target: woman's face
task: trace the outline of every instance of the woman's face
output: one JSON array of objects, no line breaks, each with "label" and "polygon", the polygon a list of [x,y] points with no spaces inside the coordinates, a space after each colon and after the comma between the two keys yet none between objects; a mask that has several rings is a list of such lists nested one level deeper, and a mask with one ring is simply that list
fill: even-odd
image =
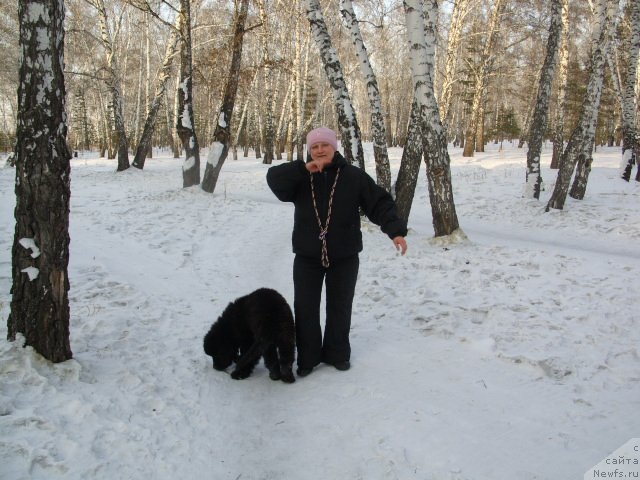
[{"label": "woman's face", "polygon": [[329,163],[332,161],[335,151],[334,147],[330,144],[325,142],[318,142],[313,145],[310,150],[311,157],[313,161],[319,161],[323,163]]}]

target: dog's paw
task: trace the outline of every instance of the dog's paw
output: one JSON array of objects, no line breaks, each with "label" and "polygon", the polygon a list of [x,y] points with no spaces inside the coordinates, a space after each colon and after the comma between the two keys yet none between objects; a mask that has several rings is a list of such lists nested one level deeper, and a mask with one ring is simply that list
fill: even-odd
[{"label": "dog's paw", "polygon": [[250,373],[234,370],[231,374],[231,378],[236,380],[240,380],[245,379],[249,377]]},{"label": "dog's paw", "polygon": [[289,371],[283,372],[281,376],[281,380],[286,383],[293,383],[295,382],[295,378],[292,371],[290,369]]},{"label": "dog's paw", "polygon": [[281,375],[279,370],[270,370],[269,373],[270,380],[277,381],[281,379]]}]

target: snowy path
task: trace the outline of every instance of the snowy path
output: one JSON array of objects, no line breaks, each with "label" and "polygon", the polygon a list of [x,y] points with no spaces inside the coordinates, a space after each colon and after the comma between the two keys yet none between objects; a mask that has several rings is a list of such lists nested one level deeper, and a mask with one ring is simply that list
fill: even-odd
[{"label": "snowy path", "polygon": [[484,245],[515,245],[532,250],[538,249],[545,254],[560,252],[567,254],[582,255],[586,257],[605,256],[626,263],[630,261],[635,262],[640,262],[640,251],[625,241],[617,243],[603,235],[602,239],[590,238],[587,244],[582,244],[582,238],[578,235],[568,235],[564,233],[540,233],[523,230],[512,229],[504,232],[504,227],[497,226],[493,227],[467,218],[464,225],[464,231],[476,243]]},{"label": "snowy path", "polygon": [[[352,326],[353,368],[346,373],[324,366],[292,385],[270,381],[262,365],[249,380],[239,382],[213,369],[201,346],[202,335],[230,300],[261,286],[275,287],[292,302],[290,237],[293,207],[275,201],[264,183],[265,166],[251,158],[225,164],[219,192],[212,196],[195,189],[181,190],[180,162],[156,157],[144,170],[115,174],[106,160],[77,160],[72,171],[71,253],[72,361],[53,367],[17,343],[0,342],[0,479],[214,478],[218,480],[422,479],[488,480],[581,478],[586,470],[640,431],[639,299],[628,288],[640,278],[638,186],[612,183],[613,168],[594,168],[588,199],[570,204],[565,212],[540,213],[540,203],[519,199],[521,170],[515,157],[487,154],[485,163],[465,163],[454,156],[454,181],[461,224],[471,240],[452,246],[433,241],[424,188],[419,189],[413,211],[408,256],[399,258],[388,239],[367,223]],[[0,296],[2,319],[0,337],[5,337],[9,298],[13,170],[0,169]]]}]

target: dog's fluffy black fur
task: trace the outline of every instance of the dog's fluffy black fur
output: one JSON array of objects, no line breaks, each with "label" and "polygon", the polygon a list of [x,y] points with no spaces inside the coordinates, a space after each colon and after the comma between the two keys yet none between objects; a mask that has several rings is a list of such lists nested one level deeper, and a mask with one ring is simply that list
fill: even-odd
[{"label": "dog's fluffy black fur", "polygon": [[271,380],[281,380],[289,384],[295,381],[292,369],[295,353],[295,331],[293,315],[290,307],[282,295],[273,289],[261,288],[229,304],[204,337],[204,352],[213,358],[213,367],[217,370],[225,370],[235,361],[235,368],[231,374],[233,379],[243,379],[249,377],[262,355]]}]

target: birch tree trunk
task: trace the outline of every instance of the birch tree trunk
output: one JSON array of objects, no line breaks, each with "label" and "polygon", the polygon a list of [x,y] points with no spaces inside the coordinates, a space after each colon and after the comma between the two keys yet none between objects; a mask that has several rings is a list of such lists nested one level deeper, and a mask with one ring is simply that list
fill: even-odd
[{"label": "birch tree trunk", "polygon": [[[287,161],[292,161],[294,153],[294,145],[298,143],[298,133],[302,127],[304,111],[300,106],[302,101],[302,89],[300,88],[302,83],[302,53],[303,49],[302,44],[302,29],[300,21],[296,21],[294,35],[294,49],[291,81],[291,101],[288,106],[289,127],[286,133],[285,144],[286,157]],[[303,159],[302,151],[299,151],[299,160]],[[309,38],[307,35],[306,39],[308,42]]]},{"label": "birch tree trunk", "polygon": [[180,13],[183,17],[179,24],[181,28],[180,36],[181,42],[180,85],[177,92],[178,111],[177,113],[176,130],[185,152],[185,160],[182,167],[183,179],[183,189],[200,183],[200,162],[199,145],[195,129],[195,123],[193,105],[193,75],[190,0],[180,0]]},{"label": "birch tree trunk", "polygon": [[344,78],[341,65],[336,52],[332,45],[330,36],[320,6],[319,0],[303,0],[302,3],[306,9],[307,17],[310,23],[312,33],[319,50],[323,65],[333,92],[341,135],[343,153],[349,163],[357,162],[360,168],[364,169],[364,155],[361,140],[361,135],[355,113]]},{"label": "birch tree trunk", "polygon": [[132,129],[133,135],[132,140],[135,144],[139,141],[141,134],[141,123],[140,119],[142,118],[141,112],[143,77],[143,70],[140,65],[138,72],[138,81],[136,94],[135,111],[133,121],[133,125]]},{"label": "birch tree trunk", "polygon": [[101,137],[103,138],[100,155],[109,159],[115,158],[115,149],[112,142],[113,140],[111,133],[110,118],[109,112],[105,106],[106,103],[102,94],[102,90],[98,88],[98,98],[100,110],[100,125]]},{"label": "birch tree trunk", "polygon": [[525,143],[528,142],[528,133],[531,127],[531,122],[533,115],[534,109],[535,107],[534,102],[530,102],[530,105],[528,105],[527,112],[525,117],[524,126],[521,131],[521,133],[518,144],[518,148],[523,148]]},{"label": "birch tree trunk", "polygon": [[[591,70],[580,117],[563,154],[554,190],[545,210],[556,209],[563,209],[569,189],[569,185],[577,162],[581,159],[589,165],[591,157],[596,124],[602,89],[608,34],[607,30],[612,20],[612,8],[608,8],[607,0],[597,0],[594,16],[594,36],[592,41]],[[618,0],[610,0],[610,4],[618,4]]]},{"label": "birch tree trunk", "polygon": [[[417,184],[420,166],[424,151],[427,147],[422,129],[422,122],[419,105],[414,93],[409,119],[406,137],[399,169],[394,188],[395,198],[399,216],[408,222]],[[436,39],[430,33],[434,31],[431,17],[427,17],[424,32],[426,45],[431,41],[434,46]],[[424,61],[433,67],[434,55],[428,48],[424,54]],[[431,190],[431,182],[427,185]],[[424,164],[428,165],[426,157]]]},{"label": "birch tree trunk", "polygon": [[564,130],[566,103],[568,79],[569,47],[569,0],[562,0],[562,39],[559,57],[558,88],[558,97],[557,101],[556,114],[553,131],[553,150],[550,168],[554,169],[558,168],[560,159],[564,149]]},{"label": "birch tree trunk", "polygon": [[[245,127],[247,123],[246,119],[247,117],[251,95],[247,94],[244,100],[242,111],[240,118],[235,128],[235,135],[233,136],[232,143],[233,159],[237,161],[237,147],[240,141],[240,137],[244,129],[245,133],[248,128]],[[256,71],[249,85],[248,92],[251,92],[256,81],[258,76],[258,71]]]},{"label": "birch tree trunk", "polygon": [[[182,76],[182,69],[181,72],[176,78],[175,93],[173,100],[173,119],[178,123],[180,115],[179,94],[180,87],[182,83],[181,74]],[[177,128],[173,128],[171,133],[172,143],[173,158],[179,158],[181,155],[183,149],[181,140],[178,133]],[[182,55],[181,57],[181,63],[182,61]]]},{"label": "birch tree trunk", "polygon": [[[635,87],[638,67],[638,58],[640,47],[640,1],[635,1],[630,4],[630,19],[631,35],[629,40],[627,69],[624,81],[624,88],[622,108],[623,146],[622,150],[623,156],[623,167],[622,178],[628,182],[631,177],[633,167],[639,160],[638,156],[640,147],[637,142],[638,142],[635,119],[636,103]],[[640,165],[636,177],[636,181],[640,181]]]},{"label": "birch tree trunk", "polygon": [[575,174],[573,183],[569,191],[569,196],[580,200],[584,198],[589,174],[590,174],[593,160],[591,153],[593,151],[595,143],[595,134],[591,139],[591,144],[584,149],[589,154],[580,155],[578,158],[575,169]]},{"label": "birch tree trunk", "polygon": [[479,123],[484,120],[481,116],[482,108],[482,104],[490,73],[493,65],[495,46],[498,36],[500,20],[506,6],[506,0],[495,0],[487,37],[483,51],[481,63],[475,75],[474,93],[471,110],[471,116],[469,124],[467,128],[463,157],[473,157],[476,146],[476,134],[478,129]]},{"label": "birch tree trunk", "polygon": [[449,128],[450,116],[450,110],[454,85],[456,81],[456,76],[458,60],[458,56],[462,39],[462,33],[466,16],[469,11],[470,4],[470,0],[455,0],[453,7],[447,43],[446,61],[444,78],[442,84],[442,89],[439,102],[440,116],[443,123],[447,129]]},{"label": "birch tree trunk", "polygon": [[539,199],[542,187],[541,164],[540,160],[543,142],[547,127],[549,105],[551,90],[562,31],[562,5],[561,0],[551,0],[551,22],[547,44],[547,50],[539,81],[537,98],[531,125],[528,136],[527,168],[526,177],[525,197]]},{"label": "birch tree trunk", "polygon": [[263,136],[264,136],[263,129],[261,112],[259,102],[257,96],[254,96],[254,106],[255,130],[255,137],[254,135],[255,143],[254,150],[256,159],[262,158],[262,154]]},{"label": "birch tree trunk", "polygon": [[290,80],[287,89],[282,105],[276,128],[276,134],[275,151],[277,160],[281,160],[284,149],[285,137],[285,133],[290,126],[289,117],[287,114],[287,106],[290,106],[293,80]]},{"label": "birch tree trunk", "polygon": [[130,166],[128,155],[128,142],[125,127],[123,113],[123,102],[121,93],[120,74],[115,54],[112,36],[108,24],[107,14],[103,0],[93,0],[95,6],[98,11],[101,31],[101,40],[106,52],[107,70],[107,76],[106,83],[110,91],[112,103],[115,141],[117,148],[117,171],[127,170]]},{"label": "birch tree trunk", "polygon": [[143,169],[147,155],[152,146],[152,138],[157,118],[158,111],[161,105],[162,99],[165,95],[167,83],[169,79],[174,58],[176,54],[181,31],[182,27],[183,15],[179,14],[176,24],[171,30],[170,36],[167,44],[161,69],[158,74],[154,96],[150,102],[144,127],[137,147],[135,156],[132,165],[137,168]]},{"label": "birch tree trunk", "polygon": [[[286,160],[293,161],[294,149],[294,145],[297,141],[303,120],[303,110],[301,106],[302,95],[300,86],[302,82],[301,79],[302,74],[301,65],[301,37],[302,35],[300,22],[298,20],[295,27],[294,54],[292,69],[291,88],[291,100],[288,111],[290,128],[289,126],[285,140]],[[303,156],[302,151],[299,151],[299,160],[303,160]]]},{"label": "birch tree trunk", "polygon": [[402,152],[402,156],[400,165],[394,188],[395,198],[398,214],[406,222],[408,222],[409,217],[415,193],[423,151],[421,123],[417,101],[414,96],[407,132],[407,138]]},{"label": "birch tree trunk", "polygon": [[223,99],[214,134],[214,139],[209,152],[201,187],[206,192],[213,193],[215,189],[222,167],[227,157],[231,138],[231,128],[230,124],[234,106],[238,85],[243,45],[244,28],[247,16],[249,0],[241,0],[240,7],[236,15],[232,45],[232,56],[229,74],[225,87]]},{"label": "birch tree trunk", "polygon": [[262,59],[263,63],[264,97],[264,142],[263,146],[264,150],[263,164],[272,164],[274,157],[274,139],[275,135],[274,130],[274,103],[273,99],[274,95],[273,88],[274,90],[273,69],[269,49],[269,42],[272,38],[269,21],[263,0],[259,0],[259,4],[260,16],[264,33],[262,39]]},{"label": "birch tree trunk", "polygon": [[483,153],[485,144],[485,128],[484,123],[486,107],[483,99],[480,103],[479,106],[478,118],[479,120],[477,124],[475,142],[475,152],[479,152]]},{"label": "birch tree trunk", "polygon": [[[296,149],[296,159],[304,160],[305,127],[304,115],[306,102],[308,95],[308,83],[306,80],[309,74],[311,39],[310,35],[306,35],[301,50],[301,61],[299,75],[297,76],[296,101],[296,112],[297,110],[296,121],[295,139]],[[315,117],[318,109],[315,107],[312,115],[308,120],[309,125]],[[319,103],[319,94],[316,98]]]},{"label": "birch tree trunk", "polygon": [[[584,154],[578,156],[576,171],[573,183],[568,195],[575,199],[582,200],[586,193],[586,189],[589,175],[591,171],[591,165],[593,161],[592,154],[595,144],[595,134],[597,123],[600,103],[599,100],[595,110],[594,123],[584,148]],[[613,33],[617,28],[619,4],[619,0],[609,0],[605,2],[606,14],[606,20],[603,27],[606,31],[607,36],[604,42],[605,47],[603,52],[605,65],[609,56],[609,52],[614,38]],[[602,82],[604,84],[604,72],[605,68],[603,65]],[[601,92],[603,87],[601,84],[600,90]],[[619,84],[618,91],[620,91]]]},{"label": "birch tree trunk", "polygon": [[7,323],[9,340],[14,341],[18,332],[24,335],[25,343],[53,362],[61,362],[72,358],[69,337],[69,282],[68,278],[69,246],[70,155],[66,142],[67,122],[65,110],[64,53],[64,2],[60,0],[20,0],[18,4],[20,59],[18,96],[17,137],[15,231],[12,252],[12,274],[13,278],[11,308]]},{"label": "birch tree trunk", "polygon": [[[145,81],[145,124],[142,132],[138,138],[137,144],[140,145],[140,140],[144,137],[146,125],[146,121],[149,117],[152,106],[151,91],[151,85],[152,81],[151,76],[151,36],[150,29],[151,23],[149,14],[145,12],[145,58],[146,62]],[[144,154],[144,155],[150,157],[152,156],[152,149],[148,147]],[[135,165],[135,158],[133,164]],[[138,155],[136,151],[136,156]]]},{"label": "birch tree trunk", "polygon": [[373,146],[376,169],[377,184],[389,192],[391,188],[391,175],[386,140],[386,130],[377,80],[369,60],[368,52],[365,47],[351,0],[340,0],[340,10],[345,26],[350,33],[360,67],[365,80],[371,115],[371,128],[373,140]]},{"label": "birch tree trunk", "polygon": [[[450,164],[445,135],[440,119],[438,106],[434,95],[433,78],[435,72],[433,61],[435,50],[435,37],[434,23],[437,16],[437,0],[427,0],[427,11],[425,12],[423,0],[403,0],[412,73],[419,117],[422,131],[425,160],[427,164],[427,175],[435,237],[450,235],[459,228],[452,190]],[[425,23],[425,13],[427,18]]]}]

